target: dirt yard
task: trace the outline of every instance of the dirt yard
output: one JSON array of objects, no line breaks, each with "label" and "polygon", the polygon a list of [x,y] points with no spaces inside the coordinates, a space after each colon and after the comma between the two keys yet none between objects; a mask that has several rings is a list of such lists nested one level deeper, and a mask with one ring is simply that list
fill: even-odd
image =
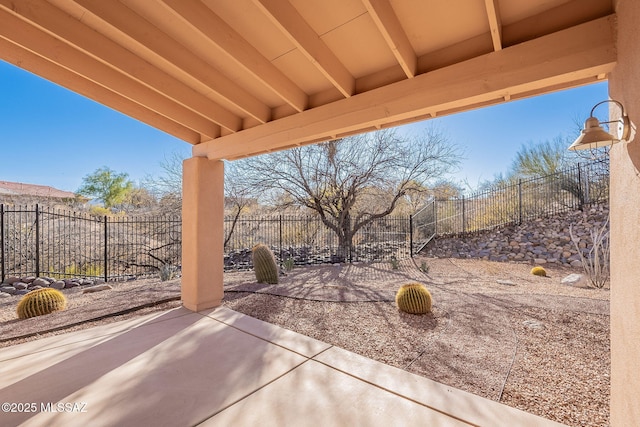
[{"label": "dirt yard", "polygon": [[[405,260],[396,271],[387,263],[296,268],[282,279],[279,285],[258,285],[251,271],[225,274],[225,305],[232,309],[425,377],[573,426],[600,426],[609,424],[610,347],[609,340],[609,291],[561,285],[559,280],[576,270],[557,267],[547,267],[549,278],[530,275],[531,265],[473,260],[416,258],[414,263]],[[15,315],[16,296],[0,300],[0,346],[7,346],[53,334],[57,334],[179,306],[179,281],[162,282],[148,280],[112,284],[113,289],[84,296],[78,288],[65,291],[69,300],[68,311],[18,322]],[[434,301],[432,315],[418,316],[398,312],[393,302],[396,289],[407,282],[423,282],[431,291]],[[419,269],[423,263],[429,268],[427,274]]]}]

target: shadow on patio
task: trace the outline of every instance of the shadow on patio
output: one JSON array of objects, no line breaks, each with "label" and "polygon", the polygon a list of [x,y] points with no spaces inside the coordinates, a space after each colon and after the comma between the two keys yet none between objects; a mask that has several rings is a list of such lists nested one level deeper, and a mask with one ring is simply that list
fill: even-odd
[{"label": "shadow on patio", "polygon": [[[500,425],[537,426],[558,424],[366,358],[224,308],[195,313],[179,308],[165,312],[0,349],[0,358],[3,368],[0,397],[3,402],[36,403],[35,412],[6,412],[2,414],[2,424],[36,426],[159,425],[178,426],[195,425],[220,426],[351,425]],[[48,402],[54,411],[58,402],[79,404],[70,412],[42,411]]]}]

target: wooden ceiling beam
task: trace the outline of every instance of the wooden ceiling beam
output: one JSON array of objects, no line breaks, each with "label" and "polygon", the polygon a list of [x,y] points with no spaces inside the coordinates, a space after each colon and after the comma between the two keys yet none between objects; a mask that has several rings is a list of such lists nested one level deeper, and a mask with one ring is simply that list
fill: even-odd
[{"label": "wooden ceiling beam", "polygon": [[265,123],[271,119],[271,112],[270,108],[202,59],[191,52],[186,48],[120,2],[106,2],[102,0],[73,0],[85,9],[141,45],[201,83],[221,97],[261,123]]},{"label": "wooden ceiling beam", "polygon": [[288,0],[254,0],[254,2],[262,11],[290,40],[325,77],[346,97],[350,97],[355,92],[355,79],[324,42]]},{"label": "wooden ceiling beam", "polygon": [[232,60],[274,92],[297,111],[302,111],[307,108],[308,96],[253,46],[223,20],[204,4],[196,0],[162,0],[176,16],[182,19],[206,37]]},{"label": "wooden ceiling beam", "polygon": [[151,88],[203,117],[216,123],[232,131],[240,131],[242,123],[241,119],[211,100],[158,69],[105,36],[89,28],[81,22],[58,8],[43,0],[26,0],[16,3],[10,0],[0,0],[0,7],[10,10],[25,20],[57,36],[68,44],[105,63],[131,78]]},{"label": "wooden ceiling beam", "polygon": [[581,24],[614,13],[612,1],[604,0],[571,0],[551,9],[546,10],[534,16],[527,17],[517,22],[504,26],[502,30],[502,44],[504,48],[554,32],[559,31],[567,27]]},{"label": "wooden ceiling beam", "polygon": [[408,78],[414,77],[417,72],[417,57],[414,50],[391,5],[387,0],[362,0],[375,24],[382,35]]},{"label": "wooden ceiling beam", "polygon": [[505,94],[516,97],[520,93],[542,92],[547,88],[567,87],[591,77],[610,72],[616,64],[615,34],[615,15],[611,15],[505,49],[487,54],[459,63],[344,99],[231,135],[199,144],[193,147],[193,156],[205,156],[211,159],[233,159],[281,149],[295,144],[305,144],[335,135],[408,120],[443,111],[462,110],[498,99],[503,101]]},{"label": "wooden ceiling beam", "polygon": [[201,142],[200,134],[118,94],[109,90],[104,87],[66,69],[0,37],[0,49],[4,60],[26,70],[50,80],[66,88],[136,119],[187,142],[194,144]]},{"label": "wooden ceiling beam", "polygon": [[498,0],[485,0],[485,5],[489,22],[490,29],[492,41],[493,43],[494,51],[500,51],[502,48],[502,26],[499,8]]},{"label": "wooden ceiling beam", "polygon": [[[109,66],[87,54],[70,46],[64,42],[26,21],[19,15],[5,9],[4,3],[0,3],[0,36],[15,44],[92,81],[97,83],[174,121],[182,124],[192,130],[210,138],[217,138],[221,132],[219,125],[184,107],[135,80],[115,70]],[[48,76],[52,81],[56,81],[55,76]]]}]

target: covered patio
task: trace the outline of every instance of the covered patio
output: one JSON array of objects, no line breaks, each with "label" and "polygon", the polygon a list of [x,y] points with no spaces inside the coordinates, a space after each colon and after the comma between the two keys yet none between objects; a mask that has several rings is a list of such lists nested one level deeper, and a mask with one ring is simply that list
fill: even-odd
[{"label": "covered patio", "polygon": [[[609,79],[610,96],[623,104],[632,121],[640,121],[640,37],[635,28],[640,19],[640,4],[633,0],[465,0],[442,2],[411,0],[342,0],[315,2],[300,0],[120,0],[0,0],[0,58],[193,144],[193,157],[183,163],[183,309],[140,321],[34,343],[42,352],[27,344],[0,351],[3,367],[21,359],[20,367],[4,378],[1,394],[23,402],[28,389],[44,403],[84,398],[96,404],[93,421],[107,425],[141,423],[146,416],[157,416],[169,425],[228,422],[227,415],[239,420],[298,424],[298,412],[311,424],[316,413],[335,425],[369,425],[399,416],[397,412],[375,411],[381,407],[405,408],[401,416],[433,417],[435,424],[514,425],[541,425],[541,420],[506,407],[395,370],[219,308],[223,293],[223,254],[224,162],[536,95]],[[635,142],[616,144],[611,151],[611,326],[612,362],[611,423],[620,426],[640,417],[640,377],[634,365],[640,348],[640,291],[636,279],[640,274],[640,146]],[[40,414],[14,420],[37,424],[45,417],[61,417],[59,425],[86,422],[71,414]],[[300,387],[313,397],[308,404],[291,404]],[[146,394],[161,387],[166,393]],[[106,353],[103,364],[93,362]]]},{"label": "covered patio", "polygon": [[[480,425],[555,426],[560,424],[424,378],[224,308],[220,307],[195,313],[183,308],[6,348],[0,351],[0,363],[3,367],[0,394],[8,402],[38,402],[34,411],[2,412],[2,425],[49,426],[256,426],[392,426],[417,425],[462,426]],[[59,402],[69,406],[58,407]]]}]

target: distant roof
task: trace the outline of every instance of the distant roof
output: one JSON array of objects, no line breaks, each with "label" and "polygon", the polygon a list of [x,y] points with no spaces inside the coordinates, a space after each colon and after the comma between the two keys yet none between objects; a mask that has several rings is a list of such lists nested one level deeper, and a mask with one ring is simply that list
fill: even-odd
[{"label": "distant roof", "polygon": [[0,195],[11,196],[32,196],[63,199],[70,199],[76,197],[75,193],[61,190],[48,186],[32,184],[21,183],[2,181],[0,181]]}]

